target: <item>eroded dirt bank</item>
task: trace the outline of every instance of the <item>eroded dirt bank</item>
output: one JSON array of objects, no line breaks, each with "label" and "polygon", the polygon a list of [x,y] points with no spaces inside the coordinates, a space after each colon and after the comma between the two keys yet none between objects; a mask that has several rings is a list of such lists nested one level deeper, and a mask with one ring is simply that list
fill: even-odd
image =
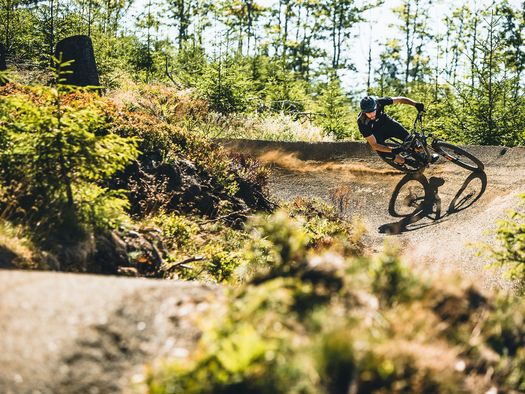
[{"label": "eroded dirt bank", "polygon": [[485,288],[502,287],[507,285],[495,271],[486,269],[487,256],[478,256],[480,242],[493,243],[496,220],[506,217],[506,211],[516,207],[519,193],[525,192],[525,148],[512,148],[471,146],[466,148],[485,163],[485,173],[474,174],[442,159],[425,171],[422,176],[405,175],[392,169],[383,162],[363,143],[328,143],[272,142],[235,140],[221,142],[230,150],[250,154],[271,165],[273,170],[270,182],[271,193],[284,201],[299,196],[321,198],[331,203],[347,218],[359,218],[368,230],[367,240],[372,251],[380,249],[385,239],[391,237],[401,244],[405,257],[424,272],[460,272],[464,276],[482,284]]}]

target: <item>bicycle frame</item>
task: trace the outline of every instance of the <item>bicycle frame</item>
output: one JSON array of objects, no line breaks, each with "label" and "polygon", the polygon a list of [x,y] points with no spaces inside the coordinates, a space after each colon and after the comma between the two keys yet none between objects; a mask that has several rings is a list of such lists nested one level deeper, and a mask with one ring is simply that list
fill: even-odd
[{"label": "bicycle frame", "polygon": [[[405,159],[405,163],[401,164],[392,159],[380,155],[381,158],[390,165],[399,170],[405,172],[415,172],[429,166],[433,157],[429,149],[430,149],[445,159],[463,168],[473,171],[483,171],[484,167],[483,163],[476,157],[467,151],[459,147],[433,136],[432,133],[426,135],[423,130],[422,121],[422,113],[418,112],[411,132],[407,138],[403,141],[398,138],[392,138],[390,146],[403,148],[401,154]],[[428,143],[428,138],[432,138],[432,142]],[[408,160],[408,168],[406,163]]]},{"label": "bicycle frame", "polygon": [[[404,143],[403,142],[403,147],[407,150],[413,152],[417,152],[417,143],[419,143],[423,149],[425,153],[425,165],[429,165],[429,159],[431,156],[429,149],[429,145],[427,141],[428,138],[433,138],[432,134],[426,135],[424,133],[422,123],[422,112],[418,112],[415,120],[413,126],[411,133]],[[435,140],[434,138],[430,145],[435,152],[435,150],[432,146]],[[418,131],[418,122],[419,124],[419,131]]]}]

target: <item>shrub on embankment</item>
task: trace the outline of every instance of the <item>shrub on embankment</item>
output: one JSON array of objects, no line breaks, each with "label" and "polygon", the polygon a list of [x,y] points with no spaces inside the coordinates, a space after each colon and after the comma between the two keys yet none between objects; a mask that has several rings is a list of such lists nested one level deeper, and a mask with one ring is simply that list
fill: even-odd
[{"label": "shrub on embankment", "polygon": [[511,295],[489,296],[455,278],[420,278],[398,260],[395,248],[387,248],[384,253],[374,257],[356,257],[341,240],[333,242],[329,248],[317,250],[308,247],[311,236],[302,223],[278,212],[270,218],[254,218],[249,227],[255,236],[244,247],[244,284],[231,290],[226,314],[202,320],[203,334],[196,351],[180,359],[154,363],[144,378],[145,389],[152,393],[441,393],[522,392],[525,388],[523,375],[525,336],[524,308],[521,299]]},{"label": "shrub on embankment", "polygon": [[[51,257],[45,260],[54,268],[111,273],[117,273],[120,265],[134,269],[133,274],[162,276],[165,259],[162,236],[157,229],[141,231],[143,221],[154,222],[157,214],[179,215],[210,220],[221,220],[229,226],[240,226],[250,211],[272,209],[273,205],[265,195],[266,170],[256,162],[242,156],[230,157],[206,138],[182,129],[145,106],[101,97],[85,89],[74,89],[60,84],[50,87],[10,84],[0,89],[0,142],[2,149],[0,157],[0,206],[3,218],[25,229],[35,248],[51,252]],[[172,91],[169,108],[198,110],[198,103],[192,102],[187,105]]]},{"label": "shrub on embankment", "polygon": [[486,246],[490,253],[490,255],[494,261],[491,265],[493,267],[501,267],[506,270],[507,277],[512,280],[517,290],[521,295],[525,295],[525,198],[525,194],[520,194],[521,202],[517,208],[509,212],[507,219],[498,221],[498,227],[496,233],[496,238],[499,243],[495,246]]}]

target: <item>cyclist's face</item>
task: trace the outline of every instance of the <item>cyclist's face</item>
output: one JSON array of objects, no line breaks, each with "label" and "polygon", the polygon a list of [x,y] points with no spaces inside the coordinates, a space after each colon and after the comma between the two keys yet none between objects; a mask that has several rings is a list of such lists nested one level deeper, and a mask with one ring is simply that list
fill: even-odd
[{"label": "cyclist's face", "polygon": [[374,120],[376,116],[376,112],[377,112],[376,110],[372,112],[367,112],[365,113],[368,118],[372,120]]}]

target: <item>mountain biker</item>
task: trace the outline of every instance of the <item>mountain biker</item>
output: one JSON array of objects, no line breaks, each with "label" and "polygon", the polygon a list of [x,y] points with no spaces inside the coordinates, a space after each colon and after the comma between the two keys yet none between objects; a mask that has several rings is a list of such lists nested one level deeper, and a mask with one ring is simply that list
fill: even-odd
[{"label": "mountain biker", "polygon": [[[380,155],[383,155],[399,164],[403,164],[406,160],[400,155],[402,148],[398,147],[392,148],[385,145],[385,141],[392,137],[396,137],[405,140],[409,135],[408,131],[398,122],[389,116],[384,111],[384,107],[388,105],[397,104],[406,104],[414,106],[420,112],[424,111],[424,104],[405,97],[385,97],[376,99],[370,96],[366,96],[361,100],[360,105],[361,111],[357,120],[359,130],[373,149]],[[432,155],[431,162],[435,162],[439,155]]]}]

